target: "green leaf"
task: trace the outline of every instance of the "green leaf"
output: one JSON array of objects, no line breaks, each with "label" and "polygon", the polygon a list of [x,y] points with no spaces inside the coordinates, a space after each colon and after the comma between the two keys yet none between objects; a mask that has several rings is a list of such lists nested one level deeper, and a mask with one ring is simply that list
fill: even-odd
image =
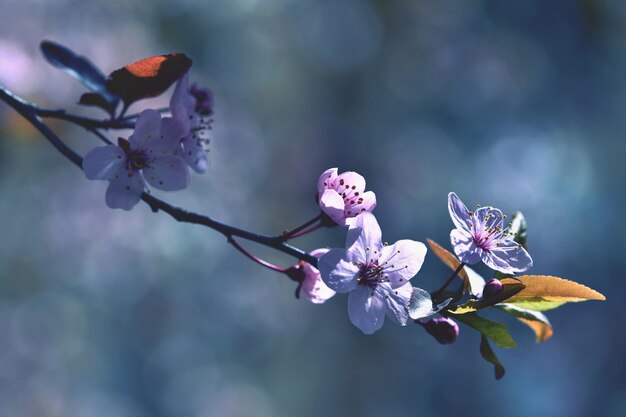
[{"label": "green leaf", "polygon": [[507,300],[507,304],[514,304],[518,307],[531,310],[542,311],[549,310],[560,306],[568,302],[579,302],[589,300],[605,300],[605,297],[600,293],[579,283],[558,277],[539,275],[526,275],[515,277],[527,287]]},{"label": "green leaf", "polygon": [[482,357],[487,361],[494,365],[495,375],[496,380],[500,380],[505,374],[505,369],[493,351],[486,337],[484,335],[481,337],[480,352]]},{"label": "green leaf", "polygon": [[513,278],[505,278],[501,281],[503,285],[502,292],[493,296],[479,299],[471,299],[455,308],[454,310],[450,310],[450,313],[457,314],[467,314],[502,302],[510,298],[524,289],[525,285]]},{"label": "green leaf", "polygon": [[537,343],[545,341],[553,336],[554,331],[547,317],[543,314],[541,312],[529,310],[521,308],[518,305],[502,303],[494,306],[516,317],[517,319],[531,328],[535,334]]},{"label": "green leaf", "polygon": [[473,313],[467,313],[469,314],[453,315],[456,319],[480,332],[480,333],[493,341],[497,346],[505,348],[516,348],[517,345],[509,333],[507,328],[504,324],[492,321],[481,317]]}]

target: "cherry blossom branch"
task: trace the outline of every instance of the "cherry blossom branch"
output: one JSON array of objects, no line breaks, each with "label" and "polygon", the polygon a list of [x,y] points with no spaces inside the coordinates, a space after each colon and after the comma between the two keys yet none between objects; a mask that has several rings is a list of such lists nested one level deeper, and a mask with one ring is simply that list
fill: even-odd
[{"label": "cherry blossom branch", "polygon": [[[277,237],[262,235],[219,222],[209,217],[185,210],[171,205],[147,193],[143,193],[141,199],[150,207],[153,212],[163,211],[180,222],[203,225],[219,232],[227,238],[238,237],[267,246],[313,265],[317,267],[317,259],[298,248],[285,243]],[[16,111],[29,122],[63,155],[77,166],[82,169],[82,157],[69,147],[51,130],[41,117],[54,117],[76,123],[91,131],[98,128],[108,128],[99,121],[66,114],[62,111],[44,110],[14,94],[0,84],[0,98]],[[92,120],[96,125],[90,125]]]},{"label": "cherry blossom branch", "polygon": [[279,267],[258,257],[254,255],[246,249],[238,242],[232,237],[232,236],[228,237],[228,242],[240,252],[250,259],[259,264],[267,268],[278,272],[285,273],[287,269]]},{"label": "cherry blossom branch", "polygon": [[[303,224],[297,227],[290,231],[285,232],[276,238],[286,241],[294,237],[303,235],[298,233],[303,231],[313,224],[322,220],[324,214],[320,212],[320,214]],[[316,227],[310,231],[318,229]]]},{"label": "cherry blossom branch", "polygon": [[105,120],[89,118],[75,115],[68,113],[64,110],[53,110],[43,109],[32,103],[27,102],[20,98],[19,100],[39,116],[45,118],[53,118],[67,121],[86,128],[113,129],[131,129],[134,127],[134,123],[129,119],[111,119]]}]

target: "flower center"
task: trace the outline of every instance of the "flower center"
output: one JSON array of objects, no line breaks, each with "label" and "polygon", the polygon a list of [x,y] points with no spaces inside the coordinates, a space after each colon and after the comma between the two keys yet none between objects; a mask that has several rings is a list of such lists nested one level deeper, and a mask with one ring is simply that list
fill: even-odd
[{"label": "flower center", "polygon": [[356,186],[354,185],[347,184],[344,179],[340,179],[331,182],[330,180],[324,182],[324,186],[328,189],[334,189],[341,196],[344,201],[344,215],[348,217],[356,216],[361,212],[366,212],[366,207],[359,207],[364,201],[359,191],[356,190]]},{"label": "flower center", "polygon": [[131,149],[129,142],[123,138],[118,138],[118,145],[124,152],[126,156],[126,169],[131,170],[140,170],[144,168],[150,167],[153,160],[148,154],[145,150],[139,149],[135,150]]},{"label": "flower center", "polygon": [[367,264],[360,264],[360,273],[357,281],[359,285],[364,285],[368,286],[371,290],[375,290],[382,281],[384,269],[383,266],[380,266],[377,261],[372,261]]},{"label": "flower center", "polygon": [[514,234],[509,231],[511,223],[504,229],[498,224],[502,219],[492,213],[487,213],[482,219],[475,213],[471,212],[472,220],[470,226],[474,243],[479,247],[485,251],[491,251],[501,244],[500,242],[508,239]]}]

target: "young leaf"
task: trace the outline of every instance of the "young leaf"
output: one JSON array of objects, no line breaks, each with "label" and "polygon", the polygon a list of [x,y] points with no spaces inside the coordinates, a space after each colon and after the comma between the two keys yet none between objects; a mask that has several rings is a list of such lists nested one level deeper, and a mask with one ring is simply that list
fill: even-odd
[{"label": "young leaf", "polygon": [[118,98],[106,89],[106,77],[93,63],[86,58],[78,55],[69,49],[55,42],[45,40],[40,43],[41,50],[44,57],[50,64],[65,71],[72,76],[83,83],[90,90],[101,95],[111,107],[118,103]]},{"label": "young leaf", "polygon": [[[460,262],[454,255],[432,240],[430,239],[426,239],[431,249],[444,263],[453,270],[455,270],[460,266]],[[463,294],[471,284],[467,274],[464,268],[459,271],[458,276],[462,278],[463,282]]]},{"label": "young leaf", "polygon": [[509,333],[507,327],[503,324],[492,321],[481,317],[472,312],[467,314],[457,315],[453,316],[461,322],[473,328],[490,339],[498,346],[505,348],[516,348],[517,345]]},{"label": "young leaf", "polygon": [[514,234],[514,241],[521,245],[525,249],[527,249],[526,242],[527,244],[527,224],[524,216],[521,211],[517,211],[512,215],[511,224],[509,231]]},{"label": "young leaf", "polygon": [[192,63],[191,59],[181,53],[175,53],[171,54],[150,57],[125,66],[111,73],[107,82],[107,86],[108,90],[121,97],[127,107],[132,103],[140,99],[158,96],[164,92],[173,83],[188,71]]},{"label": "young leaf", "polygon": [[547,317],[541,312],[524,309],[513,304],[502,303],[494,306],[512,315],[532,329],[536,336],[536,342],[539,343],[545,341],[553,336],[553,329]]},{"label": "young leaf", "polygon": [[450,313],[457,314],[465,314],[477,311],[477,310],[492,306],[501,302],[507,300],[524,289],[525,285],[513,278],[505,278],[501,280],[503,287],[502,292],[501,292],[490,297],[486,297],[479,299],[471,299],[464,303],[457,306],[454,310],[450,310]]},{"label": "young leaf", "polygon": [[539,311],[544,311],[558,307],[568,302],[577,302],[589,300],[605,300],[604,296],[598,292],[583,285],[569,280],[552,276],[534,275],[525,275],[516,277],[520,281],[526,286],[526,288],[507,300],[507,304],[514,304],[521,308]]},{"label": "young leaf", "polygon": [[505,369],[493,351],[486,337],[484,335],[481,337],[480,352],[482,357],[487,361],[493,364],[494,366],[496,380],[501,379],[505,373]]}]

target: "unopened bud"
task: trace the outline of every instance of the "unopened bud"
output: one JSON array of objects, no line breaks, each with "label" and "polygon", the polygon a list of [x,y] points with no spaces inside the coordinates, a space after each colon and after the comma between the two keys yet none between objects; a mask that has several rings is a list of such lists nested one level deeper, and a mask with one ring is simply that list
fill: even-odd
[{"label": "unopened bud", "polygon": [[459,330],[457,323],[451,319],[446,317],[442,317],[423,322],[422,325],[426,331],[436,339],[440,344],[451,344],[458,338]]},{"label": "unopened bud", "polygon": [[498,279],[494,278],[493,278],[487,282],[483,290],[483,298],[486,298],[491,297],[500,293],[503,291],[503,284]]}]

